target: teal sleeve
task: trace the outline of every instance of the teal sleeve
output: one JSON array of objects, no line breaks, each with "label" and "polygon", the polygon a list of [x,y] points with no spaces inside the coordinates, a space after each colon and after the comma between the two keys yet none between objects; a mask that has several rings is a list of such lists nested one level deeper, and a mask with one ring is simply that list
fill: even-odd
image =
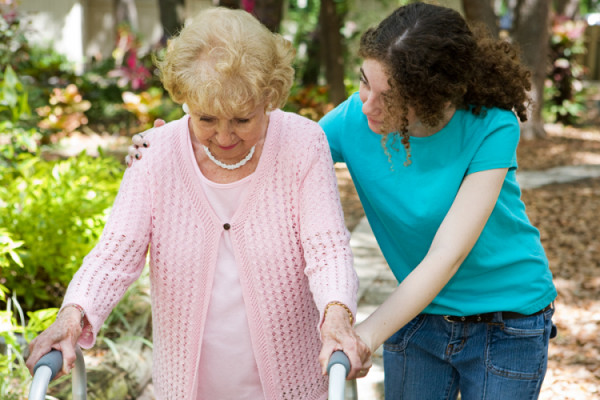
[{"label": "teal sleeve", "polygon": [[520,129],[518,121],[516,117],[512,112],[503,110],[489,110],[489,115],[487,116],[489,123],[485,132],[477,132],[474,134],[481,134],[485,135],[471,161],[466,174],[492,169],[501,168],[517,169],[517,165],[516,150],[518,145],[520,134]]},{"label": "teal sleeve", "polygon": [[347,101],[342,103],[325,115],[319,122],[319,124],[325,132],[327,138],[334,163],[341,162],[345,162],[342,151],[341,142],[343,127],[345,123],[345,117],[347,105]]}]

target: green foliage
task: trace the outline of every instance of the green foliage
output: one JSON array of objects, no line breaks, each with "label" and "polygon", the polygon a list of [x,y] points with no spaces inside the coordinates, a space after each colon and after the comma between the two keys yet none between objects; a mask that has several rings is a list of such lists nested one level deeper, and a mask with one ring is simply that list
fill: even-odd
[{"label": "green foliage", "polygon": [[23,266],[11,261],[9,268],[3,268],[2,284],[15,291],[29,309],[57,306],[68,283],[86,255],[98,240],[105,222],[107,214],[117,192],[123,168],[115,159],[108,157],[94,158],[85,154],[65,160],[45,161],[38,156],[22,153],[12,168],[4,169],[0,181],[0,225],[6,228],[13,242],[23,242],[21,246],[15,249],[22,262]]},{"label": "green foliage", "polygon": [[585,109],[585,95],[581,81],[585,69],[576,61],[576,56],[585,53],[584,33],[586,26],[585,21],[575,21],[560,16],[555,18],[553,25],[550,44],[552,64],[545,83],[543,116],[547,122],[559,122],[565,124],[573,124],[577,122]]},{"label": "green foliage", "polygon": [[325,114],[334,108],[334,105],[328,101],[328,88],[324,86],[316,86],[310,85],[305,87],[295,86],[293,87],[287,103],[285,107],[285,111],[291,111],[313,120],[316,121],[320,120]]},{"label": "green foliage", "polygon": [[9,121],[0,122],[0,171],[4,168],[9,168],[14,167],[23,153],[30,154],[35,154],[38,150],[38,143],[41,136],[38,131],[32,128],[28,129],[16,125]]},{"label": "green foliage", "polygon": [[26,36],[26,28],[23,24],[19,14],[16,9],[16,3],[10,3],[6,4],[0,1],[0,66],[12,65],[14,68],[18,62],[27,58],[27,55],[30,49]]},{"label": "green foliage", "polygon": [[[19,255],[15,250],[23,245],[23,241],[16,241],[12,239],[9,233],[6,229],[0,228],[0,270],[9,268],[12,265],[17,264],[15,265],[23,269],[24,265]],[[0,293],[4,293],[8,292],[8,289],[0,282]]]},{"label": "green foliage", "polygon": [[89,125],[97,128],[101,130],[106,130],[117,132],[129,122],[130,114],[122,107],[122,93],[123,89],[118,86],[116,78],[108,76],[108,73],[115,68],[115,61],[112,57],[104,60],[91,60],[89,68],[82,76],[76,78],[74,82],[78,87],[85,99],[91,103],[90,109],[86,111]]},{"label": "green foliage", "polygon": [[109,72],[109,76],[116,78],[118,86],[127,90],[143,90],[147,88],[152,84],[154,67],[150,53],[140,53],[141,39],[139,35],[133,32],[131,28],[127,25],[120,25],[117,30],[117,44],[113,52],[113,57],[115,61],[115,68]]},{"label": "green foliage", "polygon": [[10,65],[5,69],[0,82],[0,116],[4,119],[8,119],[13,122],[17,122],[22,119],[26,118],[31,115],[31,113],[28,102],[28,93]]},{"label": "green foliage", "polygon": [[69,84],[65,89],[54,88],[50,97],[49,104],[36,110],[39,115],[44,118],[37,124],[40,128],[64,134],[71,133],[82,126],[87,124],[88,120],[84,113],[91,107],[91,103],[83,98],[75,84]]},{"label": "green foliage", "polygon": [[26,320],[24,313],[15,296],[7,297],[5,292],[0,292],[0,304],[4,303],[6,306],[4,311],[0,311],[0,377],[0,398],[8,400],[22,399],[24,393],[26,393],[31,382],[31,377],[25,363],[24,354],[29,341],[53,322],[59,309],[54,308],[28,312]]},{"label": "green foliage", "polygon": [[179,118],[183,116],[183,112],[181,107],[173,102],[170,98],[164,96],[166,92],[161,88],[153,87],[138,94],[127,91],[122,94],[124,106],[124,108],[135,115],[138,125],[138,131],[143,131],[152,127],[154,120],[160,118],[168,121]]},{"label": "green foliage", "polygon": [[31,45],[26,57],[17,63],[16,68],[21,76],[26,76],[31,78],[34,83],[47,87],[55,85],[64,85],[75,78],[74,69],[73,65],[64,55],[57,52],[50,46]]}]

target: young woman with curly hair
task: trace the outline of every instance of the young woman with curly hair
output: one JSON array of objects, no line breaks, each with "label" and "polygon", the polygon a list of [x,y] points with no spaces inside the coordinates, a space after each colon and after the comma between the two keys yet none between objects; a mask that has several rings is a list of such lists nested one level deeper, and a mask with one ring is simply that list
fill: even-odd
[{"label": "young woman with curly hair", "polygon": [[[536,399],[546,371],[549,338],[552,330],[553,301],[557,295],[538,230],[528,221],[516,176],[516,152],[520,131],[518,119],[526,121],[530,72],[519,62],[517,51],[510,44],[471,29],[460,14],[452,9],[417,2],[400,8],[362,36],[359,51],[362,58],[360,91],[325,116],[320,123],[326,132],[334,161],[346,162],[376,238],[389,265],[400,283],[394,293],[370,316],[355,329],[372,350],[384,345],[385,391],[387,399],[455,399],[460,391],[462,399]],[[398,136],[403,146],[395,146]]]},{"label": "young woman with curly hair", "polygon": [[[375,312],[354,329],[373,352],[383,344],[386,399],[456,399],[460,391],[462,400],[537,398],[546,371],[549,339],[552,334],[553,302],[557,294],[538,231],[527,218],[516,176],[516,152],[520,133],[519,120],[526,121],[530,72],[520,63],[516,49],[506,42],[488,37],[484,31],[470,28],[458,11],[418,2],[401,7],[362,36],[359,53],[363,57],[360,90],[319,121],[326,134],[334,162],[346,162],[371,226],[384,255],[400,286]],[[134,147],[131,154],[141,156]]]}]

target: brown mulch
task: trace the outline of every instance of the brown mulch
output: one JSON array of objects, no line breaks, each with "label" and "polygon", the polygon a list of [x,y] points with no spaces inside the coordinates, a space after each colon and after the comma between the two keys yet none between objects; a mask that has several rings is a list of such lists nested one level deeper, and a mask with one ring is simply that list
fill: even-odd
[{"label": "brown mulch", "polygon": [[[554,321],[558,328],[558,336],[550,342],[548,370],[539,399],[587,400],[600,398],[600,177],[524,190],[522,198],[526,205],[530,220],[540,231],[541,239],[548,256],[558,294]],[[577,128],[547,125],[548,138],[520,142],[518,150],[519,170],[540,170],[569,165],[600,164],[600,127]],[[347,170],[344,166],[336,166],[339,188],[348,228],[352,230],[365,215]]]},{"label": "brown mulch", "polygon": [[548,138],[528,141],[521,141],[517,151],[519,170],[541,170],[559,166],[573,165],[600,164],[600,127],[579,128],[569,127],[563,127],[559,125],[546,125],[546,130],[548,134]]}]

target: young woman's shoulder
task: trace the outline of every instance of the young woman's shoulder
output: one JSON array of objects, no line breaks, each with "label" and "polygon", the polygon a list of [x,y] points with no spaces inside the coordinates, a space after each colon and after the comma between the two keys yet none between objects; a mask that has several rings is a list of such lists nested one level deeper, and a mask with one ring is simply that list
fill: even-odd
[{"label": "young woman's shoulder", "polygon": [[487,108],[483,107],[478,113],[474,113],[470,110],[463,110],[464,114],[468,120],[472,123],[480,126],[484,126],[488,131],[493,131],[499,128],[510,128],[508,129],[519,131],[519,122],[517,117],[513,111],[495,107]]},{"label": "young woman's shoulder", "polygon": [[318,123],[323,126],[326,131],[330,130],[334,130],[339,128],[344,129],[345,126],[351,126],[355,127],[361,121],[366,120],[366,118],[362,112],[362,101],[360,100],[359,93],[357,92],[350,96],[345,101],[341,103],[323,117]]}]

